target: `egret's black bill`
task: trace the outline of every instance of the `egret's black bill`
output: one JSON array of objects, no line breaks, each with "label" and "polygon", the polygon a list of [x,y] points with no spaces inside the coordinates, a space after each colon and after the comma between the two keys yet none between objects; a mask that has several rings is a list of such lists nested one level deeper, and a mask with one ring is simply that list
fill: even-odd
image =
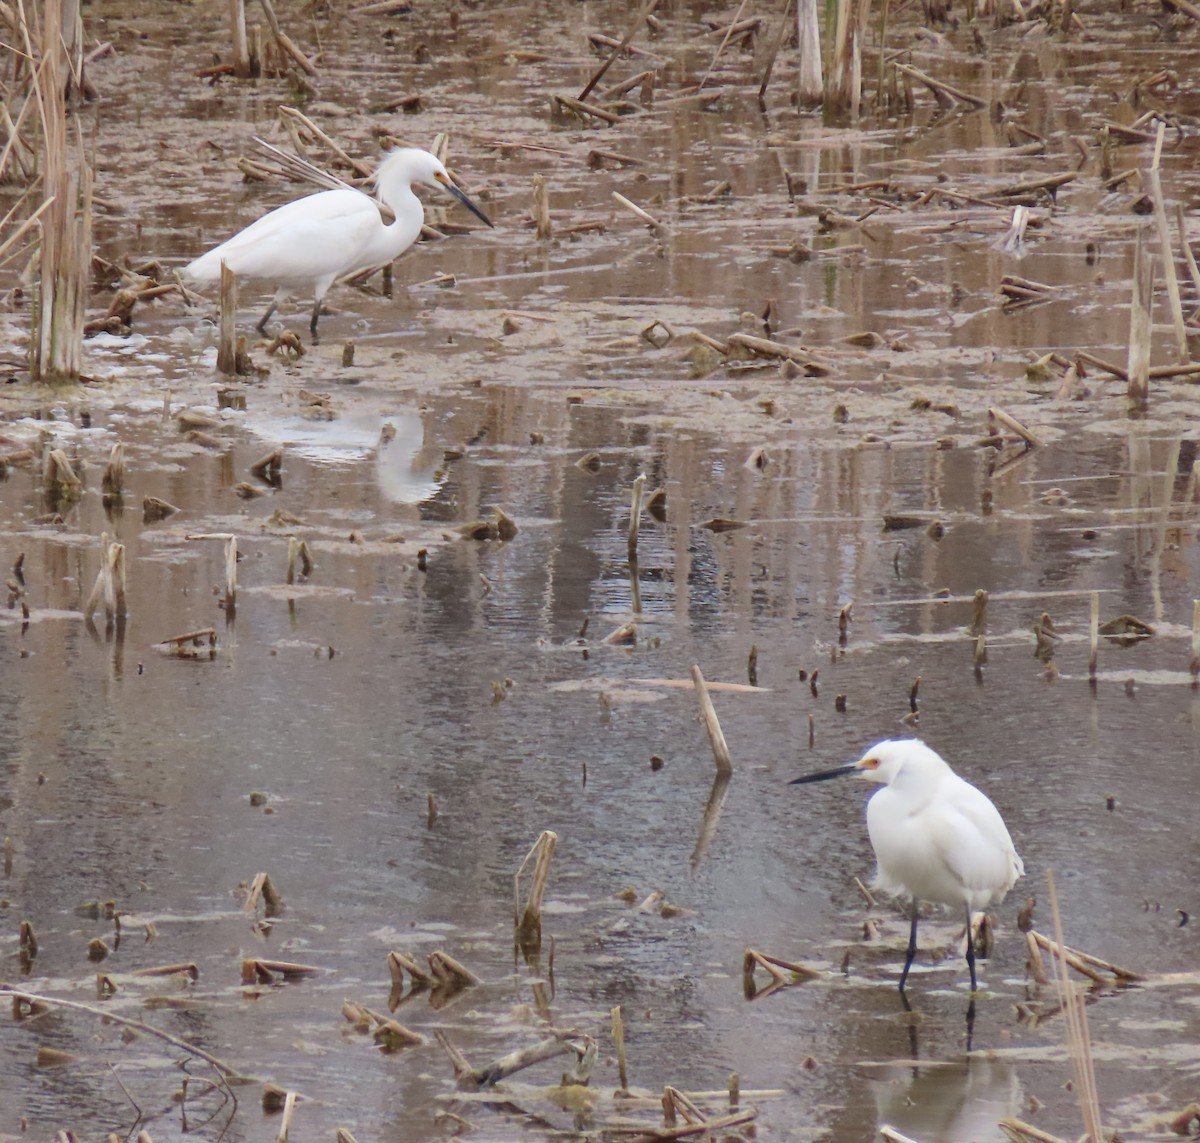
[{"label": "egret's black bill", "polygon": [[452,182],[441,183],[449,193],[453,195],[456,199],[489,227],[493,227],[491,221],[477,205],[459,188]]},{"label": "egret's black bill", "polygon": [[855,764],[851,763],[828,770],[806,775],[790,781],[789,784],[803,784],[827,780],[854,773],[856,769]]}]

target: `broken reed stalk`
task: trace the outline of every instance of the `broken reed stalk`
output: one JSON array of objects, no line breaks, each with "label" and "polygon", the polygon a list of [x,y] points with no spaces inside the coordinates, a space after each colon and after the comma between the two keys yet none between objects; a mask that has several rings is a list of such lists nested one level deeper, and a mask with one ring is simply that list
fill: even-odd
[{"label": "broken reed stalk", "polygon": [[219,308],[219,330],[217,360],[217,370],[222,374],[233,376],[237,375],[237,333],[236,326],[238,302],[238,292],[236,276],[222,259],[220,271]]},{"label": "broken reed stalk", "polygon": [[612,1035],[617,1057],[620,1092],[628,1092],[629,1088],[628,1082],[627,1061],[622,1010],[619,1005],[611,1009],[611,1019]]},{"label": "broken reed stalk", "polygon": [[532,215],[535,225],[535,231],[537,239],[546,239],[552,237],[553,227],[549,208],[548,193],[545,178],[541,173],[535,173],[533,177],[533,194]]},{"label": "broken reed stalk", "polygon": [[463,1089],[489,1087],[520,1070],[571,1051],[583,1058],[594,1043],[591,1038],[581,1034],[573,1038],[562,1034],[507,1053],[478,1068],[470,1069],[458,1077],[458,1088]]},{"label": "broken reed stalk", "polygon": [[1132,405],[1143,409],[1148,402],[1149,375],[1151,348],[1154,268],[1153,260],[1143,247],[1142,232],[1139,228],[1134,247],[1129,343],[1127,363],[1127,396]]},{"label": "broken reed stalk", "polygon": [[1088,672],[1090,681],[1094,684],[1096,679],[1098,663],[1099,629],[1099,593],[1094,591],[1090,593],[1089,639],[1090,645]]},{"label": "broken reed stalk", "polygon": [[833,59],[825,90],[825,108],[835,111],[848,111],[854,119],[859,113],[862,85],[862,61],[863,39],[869,13],[869,0],[837,0]]},{"label": "broken reed stalk", "polygon": [[1192,655],[1189,670],[1194,679],[1200,677],[1200,600],[1193,600],[1192,627],[1192,637],[1191,641]]},{"label": "broken reed stalk", "polygon": [[[514,919],[517,942],[521,948],[535,950],[541,947],[541,913],[550,867],[557,841],[557,834],[552,831],[543,831],[522,862],[514,878]],[[520,879],[531,859],[535,862],[531,879],[528,899],[522,911],[520,899]]]},{"label": "broken reed stalk", "polygon": [[222,1075],[228,1078],[239,1077],[239,1071],[206,1051],[155,1027],[123,1016],[113,1011],[78,1002],[0,986],[0,998],[11,998],[15,1005],[23,1002],[31,1006],[38,1005],[67,1008],[83,1012],[96,1017],[103,1022],[116,1023],[142,1033],[162,1040],[185,1053],[203,1060],[208,1063]]},{"label": "broken reed stalk", "polygon": [[987,615],[988,593],[983,589],[978,589],[974,596],[972,620],[967,633],[976,637],[985,634],[987,629]]},{"label": "broken reed stalk", "polygon": [[106,498],[118,499],[123,495],[124,481],[124,446],[122,442],[117,442],[112,446],[109,459],[102,477],[101,488],[102,493]]},{"label": "broken reed stalk", "polygon": [[278,22],[271,0],[259,0],[265,15],[272,34],[284,55],[290,57],[308,75],[314,77],[318,74],[316,67],[293,41],[282,30]]},{"label": "broken reed stalk", "polygon": [[742,0],[732,20],[726,28],[722,39],[712,58],[706,71],[697,86],[697,91],[703,90],[713,70],[724,51],[736,27],[741,19],[748,0]]},{"label": "broken reed stalk", "polygon": [[237,581],[237,566],[238,558],[236,537],[231,535],[226,539],[226,587],[225,604],[227,613],[231,613],[236,607]]},{"label": "broken reed stalk", "polygon": [[1182,364],[1189,362],[1188,334],[1172,250],[1171,238],[1160,177],[1160,161],[1166,123],[1160,120],[1149,177],[1164,274],[1170,306],[1176,341],[1177,360]]},{"label": "broken reed stalk", "polygon": [[[34,72],[34,91],[42,127],[42,185],[50,204],[39,224],[41,231],[38,281],[33,304],[30,343],[30,373],[34,381],[52,384],[74,383],[81,377],[84,313],[90,266],[92,214],[92,173],[79,148],[78,176],[71,167],[65,94],[71,67],[65,35],[73,29],[64,27],[64,15],[78,20],[77,8],[48,2],[43,7],[43,46],[41,63]],[[26,31],[26,49],[30,59],[35,57]]]},{"label": "broken reed stalk", "polygon": [[[1103,1136],[1094,1065],[1085,1007],[1081,993],[1071,985],[1064,959],[1058,959],[1058,969],[1054,974],[1055,987],[1066,1018],[1067,1030],[1067,1046],[1074,1078],[1074,1089],[1078,1098],[1085,1131],[1092,1143],[1101,1143]],[[1065,948],[1061,914],[1058,905],[1053,870],[1047,870],[1048,897],[1054,925],[1056,941],[1060,949]]]},{"label": "broken reed stalk", "polygon": [[1188,242],[1186,229],[1184,208],[1182,202],[1176,202],[1176,222],[1185,263],[1187,267],[1194,291],[1200,296],[1200,268]]},{"label": "broken reed stalk", "polygon": [[295,1111],[298,1095],[294,1090],[289,1090],[286,1095],[280,1127],[274,1143],[287,1143],[292,1121]]},{"label": "broken reed stalk", "polygon": [[634,214],[646,224],[650,229],[656,233],[660,232],[663,228],[657,219],[646,211],[618,192],[612,191],[612,197],[616,202]]},{"label": "broken reed stalk", "polygon": [[658,0],[647,0],[630,24],[620,42],[615,45],[607,59],[593,75],[577,97],[578,101],[585,101],[609,69],[614,61],[626,50],[634,36],[657,7]]},{"label": "broken reed stalk", "polygon": [[704,723],[713,753],[718,775],[728,776],[732,774],[733,768],[731,756],[708,691],[702,671],[698,665],[692,665],[691,676],[697,695]]},{"label": "broken reed stalk", "polygon": [[797,93],[800,106],[813,106],[821,103],[824,93],[824,87],[819,24],[818,0],[797,0],[797,23],[799,64]]},{"label": "broken reed stalk", "polygon": [[643,498],[647,478],[644,473],[638,475],[633,482],[631,498],[631,515],[628,532],[627,547],[629,560],[636,560]]},{"label": "broken reed stalk", "polygon": [[242,79],[252,78],[253,70],[246,29],[245,10],[245,0],[230,0],[232,61],[235,77]]}]

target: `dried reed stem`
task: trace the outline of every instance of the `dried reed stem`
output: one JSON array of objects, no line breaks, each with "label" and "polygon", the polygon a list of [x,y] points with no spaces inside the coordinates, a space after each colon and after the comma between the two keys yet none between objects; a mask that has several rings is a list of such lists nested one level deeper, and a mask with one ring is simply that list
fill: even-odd
[{"label": "dried reed stem", "polygon": [[1189,670],[1193,677],[1200,677],[1200,600],[1194,600],[1193,604],[1191,645],[1192,655]]},{"label": "dried reed stem", "polygon": [[533,191],[532,216],[534,220],[536,237],[540,239],[546,239],[552,236],[553,228],[549,207],[548,193],[545,178],[541,173],[535,173],[533,177]]},{"label": "dried reed stem", "polygon": [[1181,363],[1189,362],[1188,332],[1184,317],[1179,285],[1172,253],[1172,245],[1160,175],[1160,162],[1166,124],[1160,119],[1149,177],[1150,187],[1154,204],[1156,224],[1160,247],[1160,253],[1170,306],[1176,342],[1177,359]]},{"label": "dried reed stem", "polygon": [[1151,346],[1154,267],[1153,260],[1143,247],[1142,232],[1139,228],[1135,243],[1133,267],[1129,341],[1127,364],[1127,395],[1131,405],[1144,408],[1148,401]]},{"label": "dried reed stem", "polygon": [[220,271],[219,304],[219,331],[217,361],[217,370],[223,374],[233,376],[237,374],[237,333],[236,326],[238,302],[238,290],[236,276],[222,259]]},{"label": "dried reed stem", "polygon": [[611,1019],[612,1035],[615,1047],[617,1058],[620,1091],[625,1092],[629,1091],[626,1051],[622,1009],[619,1005],[611,1009]]},{"label": "dried reed stem", "polygon": [[701,670],[697,664],[691,667],[691,676],[697,695],[704,723],[713,753],[718,775],[731,775],[733,771],[732,759],[722,730],[714,708]]},{"label": "dried reed stem", "polygon": [[621,53],[625,51],[634,36],[657,7],[658,0],[647,0],[630,24],[620,42],[614,46],[609,56],[588,82],[577,97],[579,101],[585,101],[598,83]]},{"label": "dried reed stem", "polygon": [[636,560],[643,498],[647,478],[645,474],[639,474],[635,479],[632,486],[631,505],[631,514],[628,532],[627,543],[628,555],[630,560]]},{"label": "dried reed stem", "polygon": [[1099,629],[1099,610],[1100,604],[1098,592],[1092,591],[1090,595],[1089,630],[1089,638],[1090,646],[1088,672],[1090,679],[1094,682],[1096,678],[1098,663]]},{"label": "dried reed stem", "polygon": [[[1067,1045],[1074,1077],[1074,1089],[1078,1098],[1085,1131],[1092,1143],[1102,1143],[1103,1137],[1094,1066],[1084,1002],[1081,993],[1071,985],[1064,959],[1060,959],[1055,977],[1056,990],[1065,1014],[1068,1032]],[[1065,948],[1061,915],[1058,904],[1053,871],[1047,870],[1048,897],[1055,930],[1056,941],[1060,949]]]},{"label": "dried reed stem", "polygon": [[240,1074],[237,1069],[198,1047],[150,1025],[123,1016],[107,1008],[100,1008],[78,1002],[0,986],[0,998],[10,998],[15,1002],[23,1001],[28,1004],[67,1008],[87,1013],[107,1023],[116,1023],[142,1033],[162,1040],[185,1053],[204,1060],[225,1077],[236,1077]]},{"label": "dried reed stem", "polygon": [[[523,948],[538,949],[541,941],[541,911],[551,863],[557,840],[557,834],[552,831],[543,831],[522,862],[514,878],[515,923],[517,942]],[[531,860],[535,861],[528,899],[523,911],[520,902],[520,884],[522,875]]]}]

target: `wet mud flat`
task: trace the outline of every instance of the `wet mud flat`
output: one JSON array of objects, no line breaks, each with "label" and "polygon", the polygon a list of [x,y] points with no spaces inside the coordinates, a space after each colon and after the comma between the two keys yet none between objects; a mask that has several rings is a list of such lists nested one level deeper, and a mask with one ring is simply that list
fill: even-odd
[{"label": "wet mud flat", "polygon": [[[918,1140],[1000,1139],[1005,1116],[1072,1139],[1081,1128],[1055,988],[1031,978],[1017,912],[1034,895],[1033,927],[1054,936],[1043,886],[1055,871],[1067,943],[1141,976],[1104,974],[1085,994],[1103,1120],[1129,1137],[1164,1138],[1195,1093],[1195,865],[1188,827],[1199,708],[1192,672],[1196,545],[1194,396],[1185,376],[1155,378],[1148,406],[1131,418],[1123,381],[1091,366],[1068,376],[1077,350],[1124,364],[1137,199],[1154,143],[1105,141],[1153,105],[1172,118],[1161,177],[1196,242],[1195,90],[1153,76],[1194,74],[1200,36],[1184,19],[1084,8],[1070,37],[1027,23],[982,27],[982,58],[968,24],[920,32],[914,8],[888,30],[914,66],[988,102],[944,111],[918,86],[915,109],[831,125],[793,110],[781,61],[761,109],[757,96],[776,14],[715,61],[713,101],[667,102],[705,75],[718,45],[701,10],[675,5],[608,78],[655,71],[655,107],[607,122],[553,117],[551,95],[577,96],[601,62],[586,33],[621,34],[632,15],[619,6],[533,6],[314,19],[326,57],[306,112],[356,155],[372,156],[378,128],[421,145],[449,130],[453,164],[499,225],[419,246],[396,265],[397,296],[336,288],[320,346],[240,381],[216,380],[207,316],[167,298],[135,308],[133,331],[92,340],[92,384],[60,394],[7,385],[0,431],[10,463],[0,487],[0,544],[10,604],[0,615],[4,983],[96,1011],[23,1002],[0,1034],[0,1133],[226,1138],[328,1138],[341,1126],[358,1138],[664,1134],[663,1085],[688,1093],[721,1131],[815,1140],[869,1138],[883,1122]],[[240,141],[252,131],[286,142],[276,114],[288,84],[185,81],[224,32],[199,8],[172,22],[98,4],[95,29],[119,50],[96,65],[101,257],[177,266],[300,188],[240,181]],[[900,912],[854,888],[871,870],[860,789],[787,790],[788,779],[917,732],[996,801],[1028,870],[1003,908],[971,1025],[954,925],[931,923],[903,1010],[894,989],[908,929]],[[536,837],[555,832],[538,954],[514,952],[513,878]],[[735,763],[731,781],[716,783],[689,679],[701,666]],[[106,555],[123,545],[128,615],[83,617]],[[560,1034],[563,1051],[495,1083],[456,1065],[447,1044],[477,1070]],[[742,973],[747,946],[818,971],[785,989]],[[666,511],[643,516],[632,575],[627,543],[632,485],[642,472]],[[534,173],[547,179],[553,234],[538,239],[530,216]],[[101,479],[115,442],[124,444],[123,499],[106,504]],[[59,448],[74,464],[79,491],[49,483],[40,457]],[[1026,198],[1034,221],[1019,252],[1001,247],[1014,205]],[[439,951],[465,966],[473,979],[413,981]],[[1112,629],[1089,679],[1091,593]],[[416,113],[370,111],[379,90],[422,96]],[[1051,287],[1034,299],[999,293],[1006,274]],[[1172,333],[1158,310],[1153,363],[1173,361]],[[1014,142],[1013,120],[1046,142],[1038,155]],[[613,1009],[622,1011],[627,1076],[618,1068]],[[4,327],[19,355],[24,316],[13,310]],[[615,190],[657,219],[653,229],[611,197]],[[167,101],[152,123],[141,95],[152,88]],[[148,520],[147,496],[179,509]],[[304,333],[305,298],[284,321]]]}]

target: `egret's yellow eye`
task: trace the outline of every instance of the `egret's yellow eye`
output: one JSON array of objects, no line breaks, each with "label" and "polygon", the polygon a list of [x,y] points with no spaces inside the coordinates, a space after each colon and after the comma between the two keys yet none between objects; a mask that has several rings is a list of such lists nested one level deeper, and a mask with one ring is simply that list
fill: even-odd
[{"label": "egret's yellow eye", "polygon": [[860,761],[858,765],[860,769],[871,770],[878,768],[879,764],[879,760],[874,757],[867,757]]}]

